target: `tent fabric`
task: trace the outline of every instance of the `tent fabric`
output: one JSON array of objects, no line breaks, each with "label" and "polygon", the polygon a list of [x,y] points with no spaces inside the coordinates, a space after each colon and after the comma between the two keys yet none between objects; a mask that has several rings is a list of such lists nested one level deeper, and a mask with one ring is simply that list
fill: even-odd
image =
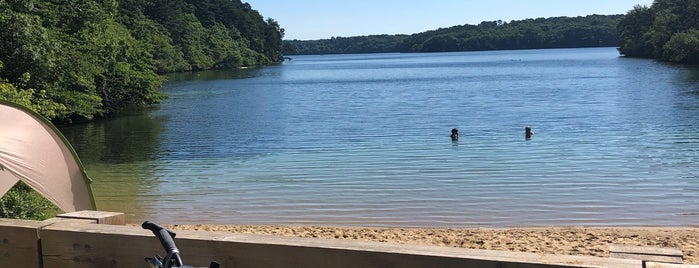
[{"label": "tent fabric", "polygon": [[82,165],[73,149],[62,134],[47,120],[41,116],[16,104],[0,101],[0,197],[20,180],[24,182],[65,212],[96,209],[90,186],[90,181]]}]

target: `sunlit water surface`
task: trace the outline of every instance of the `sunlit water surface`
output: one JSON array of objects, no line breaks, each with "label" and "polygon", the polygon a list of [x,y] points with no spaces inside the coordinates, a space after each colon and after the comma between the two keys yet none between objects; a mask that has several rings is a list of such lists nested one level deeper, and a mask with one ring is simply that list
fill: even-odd
[{"label": "sunlit water surface", "polygon": [[[463,227],[486,226],[603,225],[696,225],[699,221],[699,71],[695,68],[669,65],[648,60],[620,58],[614,48],[449,53],[299,56],[281,65],[257,69],[172,76],[163,89],[170,97],[154,110],[103,122],[62,128],[88,168],[99,210],[126,212],[130,223],[147,219],[165,223],[286,224]],[[448,136],[452,127],[460,128],[461,140],[453,143]],[[531,126],[536,134],[530,141],[524,139],[524,126]]]}]

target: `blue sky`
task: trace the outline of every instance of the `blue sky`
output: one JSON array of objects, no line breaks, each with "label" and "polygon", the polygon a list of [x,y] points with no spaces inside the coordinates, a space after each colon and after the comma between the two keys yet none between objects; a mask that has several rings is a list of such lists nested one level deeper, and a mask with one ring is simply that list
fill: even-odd
[{"label": "blue sky", "polygon": [[266,18],[272,18],[279,22],[285,30],[285,39],[296,39],[305,40],[322,39],[338,36],[346,37],[351,36],[379,34],[411,34],[440,28],[466,24],[477,24],[483,21],[501,20],[506,21],[543,17],[568,16],[581,16],[593,14],[624,14],[638,4],[650,6],[653,0],[433,0],[429,1],[403,0],[286,0],[242,0],[249,3]]}]

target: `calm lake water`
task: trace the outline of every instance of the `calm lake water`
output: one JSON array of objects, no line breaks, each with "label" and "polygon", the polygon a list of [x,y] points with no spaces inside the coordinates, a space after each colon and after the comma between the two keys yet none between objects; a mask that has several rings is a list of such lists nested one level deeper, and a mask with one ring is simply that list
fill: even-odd
[{"label": "calm lake water", "polygon": [[[699,69],[619,57],[615,48],[450,53],[299,56],[279,66],[228,72],[212,72],[172,76],[162,89],[171,97],[153,110],[108,121],[62,128],[86,165],[100,210],[125,212],[130,223],[147,219],[167,223],[295,224],[388,226],[489,227],[565,225],[697,225],[699,221]],[[453,143],[449,137],[451,128],[459,128],[461,139]],[[524,138],[524,126],[531,126],[536,134],[530,141]]]}]

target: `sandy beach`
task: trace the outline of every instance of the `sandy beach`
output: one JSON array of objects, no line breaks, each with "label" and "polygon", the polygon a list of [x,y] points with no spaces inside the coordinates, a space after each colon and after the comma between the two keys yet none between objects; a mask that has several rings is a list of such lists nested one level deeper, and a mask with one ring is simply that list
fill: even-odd
[{"label": "sandy beach", "polygon": [[349,227],[299,226],[227,225],[166,225],[173,230],[191,230],[214,231],[314,238],[358,240],[391,243],[429,245],[467,248],[565,255],[581,255],[609,257],[609,245],[614,244],[673,248],[682,249],[686,264],[699,264],[699,228],[695,227],[674,228],[670,227],[552,227],[530,228],[375,228]]}]

